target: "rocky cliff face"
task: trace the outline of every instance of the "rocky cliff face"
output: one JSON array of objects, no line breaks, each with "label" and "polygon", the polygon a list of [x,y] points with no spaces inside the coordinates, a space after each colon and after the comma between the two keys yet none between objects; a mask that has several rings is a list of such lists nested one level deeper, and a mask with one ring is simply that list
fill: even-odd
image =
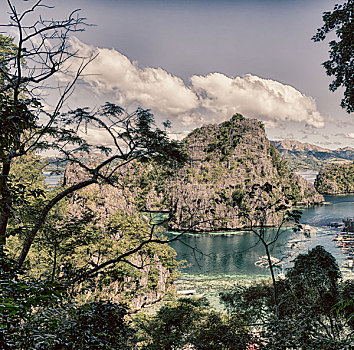
[{"label": "rocky cliff face", "polygon": [[[144,163],[132,162],[117,174],[117,187],[101,184],[95,184],[74,194],[70,203],[70,211],[75,217],[88,210],[96,214],[99,224],[102,228],[118,210],[128,215],[134,215],[143,210],[167,210],[175,216],[170,225],[171,229],[201,232],[208,231],[241,229],[250,225],[277,225],[281,217],[280,207],[298,205],[310,205],[322,202],[324,198],[317,193],[312,185],[290,171],[287,164],[266,137],[262,123],[256,120],[246,119],[237,114],[232,119],[221,124],[204,126],[195,130],[182,141],[190,158],[189,162],[179,169],[168,169]],[[172,280],[173,272],[167,258],[150,252],[151,264],[147,265],[138,279],[133,280],[128,276],[109,285],[104,293],[113,299],[125,293],[134,294],[132,302],[135,308],[139,308],[145,303],[151,303],[159,298],[168,290]],[[77,166],[71,166],[66,169],[65,184],[70,185],[85,179],[86,173]],[[131,262],[135,263],[139,256],[133,256]],[[138,285],[140,293],[132,293]],[[108,230],[104,235],[110,235]]]},{"label": "rocky cliff face", "polygon": [[[142,235],[144,230],[150,235],[150,229],[148,225],[149,217],[141,218],[137,211],[136,200],[141,194],[141,189],[133,180],[138,181],[139,177],[135,172],[140,167],[135,164],[126,169],[123,169],[120,178],[120,186],[114,187],[103,183],[95,184],[76,192],[70,199],[69,204],[70,215],[75,218],[80,218],[87,212],[93,213],[96,226],[101,228],[103,238],[112,242],[112,247],[116,244],[122,246],[122,251],[134,248],[140,244],[138,243],[147,237]],[[103,298],[118,302],[128,302],[133,310],[137,310],[146,305],[151,304],[161,299],[171,289],[177,273],[174,249],[166,245],[147,245],[138,252],[127,257],[130,263],[141,267],[137,269],[123,262],[113,271],[105,271],[105,275],[99,275],[94,281],[95,287],[92,292],[88,287],[86,298]],[[69,186],[87,178],[87,173],[77,165],[71,165],[66,168],[64,182]],[[118,212],[120,218],[119,222],[123,222],[120,236],[110,231],[108,224],[112,218],[116,218]],[[108,249],[100,246],[100,241],[96,241],[98,251]],[[92,261],[93,265],[98,262]],[[91,251],[91,256],[95,255]]]},{"label": "rocky cliff face", "polygon": [[[176,222],[172,225],[172,229],[196,231],[211,231],[227,229],[237,229],[250,225],[260,224],[260,217],[256,207],[269,205],[264,225],[276,225],[280,218],[278,210],[280,204],[289,205],[310,205],[322,202],[324,198],[317,193],[313,186],[300,177],[291,172],[287,164],[266,137],[262,123],[253,119],[248,119],[236,114],[232,119],[221,124],[204,126],[195,130],[183,140],[187,152],[190,157],[190,162],[171,177],[167,177],[163,197],[169,197],[169,203],[174,203]],[[148,201],[147,206],[151,209],[161,208],[156,200]]]},{"label": "rocky cliff face", "polygon": [[318,191],[323,194],[343,194],[354,193],[354,163],[349,164],[332,164],[328,165],[321,169],[315,181],[315,186]]}]

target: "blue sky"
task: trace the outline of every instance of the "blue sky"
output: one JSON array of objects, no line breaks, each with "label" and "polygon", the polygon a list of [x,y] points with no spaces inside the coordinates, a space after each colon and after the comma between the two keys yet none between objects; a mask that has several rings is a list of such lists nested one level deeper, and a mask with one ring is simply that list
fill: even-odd
[{"label": "blue sky", "polygon": [[[331,10],[337,1],[322,0],[242,1],[169,1],[65,0],[51,2],[56,8],[52,16],[61,17],[71,9],[79,8],[88,21],[96,25],[77,35],[74,45],[87,53],[99,52],[98,59],[88,67],[89,76],[84,78],[73,96],[72,105],[98,105],[110,100],[131,109],[139,105],[145,108],[151,108],[159,122],[165,119],[172,120],[173,131],[181,137],[194,128],[203,124],[220,122],[231,117],[232,113],[239,112],[248,117],[255,117],[264,121],[269,139],[292,138],[330,148],[354,146],[354,118],[340,108],[341,92],[332,93],[327,89],[331,79],[327,77],[321,63],[328,58],[328,43],[315,43],[310,40],[322,22],[322,12]],[[2,23],[6,19],[2,10],[0,16]]]}]

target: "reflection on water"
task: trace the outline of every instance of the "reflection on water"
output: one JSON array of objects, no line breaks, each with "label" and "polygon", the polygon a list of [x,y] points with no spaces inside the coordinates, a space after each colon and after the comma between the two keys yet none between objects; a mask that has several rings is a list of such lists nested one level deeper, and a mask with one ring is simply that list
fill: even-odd
[{"label": "reflection on water", "polygon": [[326,226],[330,221],[335,221],[342,222],[342,219],[346,217],[354,217],[354,195],[348,195],[346,196],[325,196],[325,201],[329,204],[315,207],[309,208],[303,211],[302,222],[315,226],[322,227]]},{"label": "reflection on water", "polygon": [[[177,252],[179,260],[187,260],[186,267],[181,270],[183,275],[197,278],[213,278],[231,276],[237,277],[244,276],[254,277],[259,276],[269,276],[269,271],[255,265],[256,260],[265,255],[264,247],[259,243],[256,235],[248,232],[236,232],[232,234],[212,235],[208,234],[196,235],[184,235],[181,242],[176,241],[170,244]],[[334,221],[340,221],[345,217],[354,215],[354,196],[326,196],[326,200],[329,204],[303,210],[301,222],[311,226],[311,237],[307,238],[303,234],[294,232],[290,229],[285,229],[278,240],[271,248],[271,255],[282,260],[284,268],[291,266],[292,262],[296,255],[306,252],[317,245],[321,245],[335,257],[340,266],[344,261],[344,257],[340,249],[336,248],[335,243],[332,239],[334,234],[341,229],[328,228],[328,223]],[[274,230],[270,229],[266,232],[270,238],[274,234]]]},{"label": "reflection on water", "polygon": [[[266,275],[267,271],[259,267],[254,264],[259,258],[265,254],[263,247],[259,242],[257,236],[251,233],[239,233],[224,235],[210,235],[186,236],[182,238],[183,242],[173,242],[172,247],[177,251],[179,260],[187,260],[188,266],[182,271],[189,274],[228,275]],[[284,232],[280,239],[272,248],[271,255],[277,257],[281,257],[284,252],[284,246],[287,241],[289,236],[293,236],[292,232]],[[184,244],[188,244],[191,247],[198,249],[201,253],[195,252]]]},{"label": "reflection on water", "polygon": [[[176,241],[170,244],[177,251],[178,259],[187,261],[187,265],[182,271],[184,277],[203,279],[232,277],[237,278],[254,278],[262,276],[269,277],[269,271],[255,265],[256,260],[265,255],[264,247],[259,243],[256,235],[248,232],[237,232],[233,234],[228,233],[220,234],[185,235],[181,238],[182,242]],[[282,260],[285,268],[290,266],[294,257],[300,253],[304,253],[317,245],[321,245],[335,257],[340,266],[344,261],[344,256],[332,240],[333,235],[341,229],[328,228],[328,222],[341,222],[343,218],[354,216],[354,196],[324,196],[328,204],[314,207],[303,210],[301,222],[312,227],[310,238],[306,238],[303,234],[295,233],[290,229],[284,230],[279,239],[271,248],[271,255]],[[47,183],[51,186],[57,185],[63,176],[45,174]],[[267,232],[269,238],[274,234],[274,230],[270,229]],[[314,174],[307,174],[313,177]]]}]

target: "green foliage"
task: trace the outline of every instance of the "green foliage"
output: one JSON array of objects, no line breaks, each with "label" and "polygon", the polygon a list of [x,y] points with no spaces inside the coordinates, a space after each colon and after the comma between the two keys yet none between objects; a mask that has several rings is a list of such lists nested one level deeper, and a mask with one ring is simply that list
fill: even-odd
[{"label": "green foliage", "polygon": [[334,307],[334,311],[340,314],[343,314],[352,330],[354,330],[354,281],[352,280],[348,280],[343,283],[342,288],[342,294],[341,301],[337,304]]},{"label": "green foliage", "polygon": [[[176,277],[178,264],[175,260],[176,253],[169,246],[156,243],[150,243],[121,261],[102,269],[101,274],[96,274],[82,282],[79,286],[71,285],[71,279],[89,269],[136,248],[144,240],[150,238],[151,228],[148,223],[137,216],[128,216],[123,212],[117,212],[105,226],[101,227],[89,212],[80,219],[71,220],[66,208],[62,204],[51,216],[32,248],[26,267],[29,269],[26,276],[12,279],[5,276],[1,282],[1,324],[3,335],[9,344],[17,345],[15,348],[62,349],[89,349],[93,348],[112,349],[131,349],[135,334],[126,319],[126,308],[110,302],[111,299],[129,306],[138,297],[143,298],[150,293],[165,293],[168,287]],[[161,233],[155,232],[152,237],[163,239]],[[16,242],[11,241],[13,245],[12,249],[16,252]],[[68,290],[75,299],[68,299]],[[159,286],[163,274],[164,284]]]},{"label": "green foliage", "polygon": [[231,119],[232,122],[236,122],[236,123],[244,121],[246,119],[243,117],[244,116],[238,113],[237,113],[233,115]]},{"label": "green foliage", "polygon": [[[61,108],[71,93],[73,86],[92,57],[82,60],[72,82],[56,88],[59,94],[58,101],[51,101],[53,110],[44,107],[52,75],[71,65],[68,60],[75,56],[68,47],[69,33],[83,30],[84,19],[75,11],[63,20],[46,19],[37,12],[44,8],[49,11],[52,7],[39,0],[27,9],[21,6],[22,13],[8,0],[10,26],[16,33],[15,39],[0,35],[0,269],[1,276],[0,305],[0,347],[9,346],[15,349],[132,349],[127,339],[132,335],[123,321],[125,313],[117,305],[101,302],[114,298],[130,302],[149,293],[162,295],[175,277],[177,264],[174,251],[166,245],[161,232],[138,216],[119,212],[107,223],[85,207],[73,210],[71,198],[80,197],[78,191],[93,184],[120,185],[117,180],[130,162],[138,160],[146,165],[154,162],[174,169],[188,159],[180,143],[169,139],[165,130],[157,129],[150,111],[139,108],[131,113],[110,102],[92,111],[84,107],[62,113]],[[84,176],[76,182],[68,184],[70,180],[50,191],[45,184],[42,172],[46,164],[35,155],[44,151],[56,152],[57,161],[69,166],[74,164]],[[88,132],[106,132],[109,147],[90,143]],[[171,126],[167,121],[164,128]],[[69,292],[74,301],[67,297]]]},{"label": "green foliage", "polygon": [[35,223],[36,215],[44,204],[47,198],[48,192],[47,186],[44,179],[43,170],[47,164],[38,156],[30,153],[22,157],[14,159],[8,179],[8,184],[9,190],[13,198],[12,203],[12,210],[13,214],[10,220],[10,226],[8,232],[8,237],[15,234],[20,235],[25,235],[28,231]]},{"label": "green foliage", "polygon": [[[78,190],[100,181],[114,185],[119,170],[135,159],[145,163],[154,162],[173,169],[188,160],[180,143],[169,139],[166,132],[156,127],[153,114],[148,110],[138,108],[134,113],[129,113],[119,106],[108,102],[93,112],[86,108],[78,108],[61,114],[59,109],[73,85],[68,84],[52,114],[43,108],[41,97],[29,92],[35,91],[36,84],[49,78],[58,71],[69,54],[65,51],[67,35],[70,30],[80,24],[80,17],[61,22],[39,20],[43,27],[40,31],[34,30],[36,26],[29,26],[35,33],[23,32],[20,23],[13,24],[21,33],[18,45],[14,46],[12,39],[1,36],[0,43],[1,61],[0,61],[2,85],[0,91],[0,112],[2,116],[0,123],[0,168],[2,172],[0,179],[0,261],[4,262],[5,254],[3,249],[9,236],[15,231],[25,237],[18,261],[19,268],[23,265],[36,236],[45,223],[48,215],[57,203]],[[44,188],[32,189],[17,177],[12,175],[18,164],[29,163],[28,157],[36,153],[49,150],[54,151],[60,161],[68,165],[75,164],[88,176],[70,187],[64,187],[53,197],[38,204],[36,209],[19,224],[14,222],[23,215],[19,211],[26,207],[25,201],[29,195],[37,198],[44,195]],[[104,131],[113,147],[92,144],[87,140],[91,137],[82,136],[82,130]],[[29,53],[21,48],[28,39],[39,44],[42,40],[49,40],[45,49],[32,47]],[[31,69],[21,70],[25,56],[35,66]],[[24,15],[34,12],[43,6],[38,3],[29,11],[25,11]],[[60,51],[51,51],[49,41],[56,41],[54,46]],[[147,194],[142,191],[139,205]],[[47,67],[45,56],[54,67]],[[35,173],[37,164],[29,165]],[[78,76],[85,64],[79,69]],[[39,114],[43,118],[39,122]],[[17,11],[12,6],[11,11]],[[12,18],[18,18],[15,13]],[[29,73],[30,77],[22,75]]]},{"label": "green foliage", "polygon": [[265,281],[247,287],[242,285],[237,285],[230,291],[220,293],[220,300],[224,305],[229,314],[239,314],[250,324],[259,322],[260,320],[264,322],[272,312],[273,308],[272,292],[273,288],[269,282]]},{"label": "green foliage", "polygon": [[340,86],[344,87],[344,97],[341,102],[341,107],[346,109],[348,113],[354,112],[354,83],[353,79],[354,73],[354,52],[353,48],[354,30],[354,4],[353,0],[348,0],[342,4],[336,4],[332,12],[324,12],[323,17],[323,26],[317,30],[317,34],[313,36],[312,40],[316,42],[325,40],[328,33],[335,31],[336,39],[329,42],[330,52],[330,59],[322,64],[325,69],[328,76],[335,77],[329,87],[331,91],[336,91]]},{"label": "green foliage", "polygon": [[291,173],[290,178],[292,181],[291,180],[290,192],[288,196],[287,194],[287,199],[290,201],[295,201],[293,202],[298,203],[302,200],[303,196],[300,185],[297,183],[293,175]]},{"label": "green foliage", "polygon": [[205,299],[181,299],[176,302],[169,303],[161,308],[155,316],[141,316],[137,321],[140,332],[140,340],[142,344],[142,349],[157,350],[163,349],[167,350],[180,349],[187,345],[191,345],[196,349],[224,350],[233,349],[237,350],[246,349],[252,337],[241,318],[236,315],[228,317],[222,313],[211,310]]},{"label": "green foliage", "polygon": [[318,192],[325,194],[341,194],[350,193],[354,192],[354,162],[349,164],[332,164],[328,165],[321,169],[315,180],[315,186]]},{"label": "green foliage", "polygon": [[[98,274],[94,274],[93,278],[81,283],[80,288],[74,290],[82,295],[81,299],[89,300],[113,299],[130,304],[133,299],[154,292],[164,293],[167,288],[176,277],[178,264],[175,260],[176,253],[167,245],[156,243],[150,243],[133,252],[144,241],[151,239],[151,227],[147,222],[135,215],[128,215],[121,211],[117,212],[103,228],[91,212],[81,212],[81,218],[72,218],[66,208],[57,208],[56,216],[49,217],[44,229],[35,242],[26,265],[31,275],[38,278],[42,275],[52,276],[52,280],[69,281],[79,275],[83,275],[92,268],[132,251],[126,258],[106,267]],[[152,238],[164,239],[161,232],[157,231],[152,234]],[[158,287],[158,282],[162,278],[160,274],[164,274],[164,283]],[[12,251],[16,250],[16,242],[13,242]]]},{"label": "green foliage", "polygon": [[197,320],[200,320],[203,314],[203,309],[201,306],[205,305],[205,300],[198,300],[184,299],[173,306],[163,306],[154,317],[144,316],[139,321],[139,326],[143,331],[141,340],[145,343],[143,349],[155,350],[164,349],[169,350],[182,348],[185,345],[189,343],[189,338]]},{"label": "green foliage", "polygon": [[328,290],[336,288],[338,282],[341,277],[341,273],[334,257],[321,246],[317,246],[305,254],[301,254],[296,257],[293,268],[286,274],[292,283],[299,283],[297,287],[305,288],[305,286],[308,282],[307,288],[311,289],[311,286],[316,285],[317,289],[323,288],[322,292],[318,293],[324,295],[324,289]]},{"label": "green foliage", "polygon": [[8,62],[9,58],[15,56],[17,52],[17,46],[13,43],[14,39],[0,34],[0,87],[3,87],[5,83],[6,79],[6,75],[9,71],[10,67],[9,69]]},{"label": "green foliage", "polygon": [[75,324],[70,324],[69,327],[64,327],[61,342],[65,344],[71,344],[67,348],[73,349],[77,348],[84,349],[114,349],[131,350],[135,342],[134,330],[126,319],[127,313],[126,307],[108,302],[92,302],[76,308],[68,309],[70,320]]},{"label": "green foliage", "polygon": [[19,343],[23,337],[22,330],[25,323],[30,320],[38,308],[50,308],[59,304],[64,290],[59,284],[53,283],[47,280],[36,280],[29,278],[18,278],[18,276],[1,271],[0,278],[0,340],[3,340],[4,344],[11,345],[16,348],[20,348]]},{"label": "green foliage", "polygon": [[242,201],[246,193],[244,192],[246,191],[240,188],[236,188],[232,193],[231,197],[232,199],[232,205],[235,206],[241,207]]},{"label": "green foliage", "polygon": [[239,128],[241,122],[246,119],[240,114],[235,114],[231,119],[220,124],[220,125],[214,134],[212,139],[208,140],[208,144],[205,150],[207,153],[211,153],[216,152],[220,155],[222,161],[227,160],[232,153],[234,149],[237,145],[242,137],[242,129]]},{"label": "green foliage", "polygon": [[249,324],[258,324],[263,344],[270,349],[281,349],[288,348],[313,350],[324,349],[328,350],[341,349],[349,349],[354,339],[353,327],[350,316],[353,311],[353,304],[349,301],[353,296],[352,282],[341,282],[341,275],[337,264],[332,255],[325,251],[322,247],[318,246],[305,254],[301,254],[295,259],[293,267],[287,272],[285,281],[280,279],[277,283],[279,295],[279,318],[275,314],[273,305],[273,291],[269,283],[256,283],[250,286],[236,286],[232,291],[221,294],[221,300],[225,305],[229,313],[241,313]]},{"label": "green foliage", "polygon": [[288,169],[288,167],[286,161],[284,161],[280,155],[280,154],[276,148],[274,146],[270,145],[270,153],[273,166],[276,168],[279,175],[280,176],[285,176],[286,172],[290,171]]},{"label": "green foliage", "polygon": [[108,302],[94,302],[81,305],[68,301],[64,286],[46,281],[30,280],[13,281],[2,279],[0,323],[0,333],[2,344],[14,349],[94,349],[123,349],[130,350],[136,342],[134,332],[126,317],[127,313],[126,307]]}]

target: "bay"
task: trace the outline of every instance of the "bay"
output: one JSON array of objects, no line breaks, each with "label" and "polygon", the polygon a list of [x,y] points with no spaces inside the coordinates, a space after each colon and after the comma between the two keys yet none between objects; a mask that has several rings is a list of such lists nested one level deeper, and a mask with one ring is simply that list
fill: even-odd
[{"label": "bay", "polygon": [[[263,246],[259,243],[256,234],[238,231],[209,234],[186,234],[178,241],[172,242],[171,246],[177,251],[177,259],[187,261],[182,270],[182,279],[205,280],[231,278],[249,280],[269,277],[269,271],[254,264],[265,254]],[[354,195],[324,197],[327,204],[308,208],[302,210],[301,223],[311,226],[311,237],[306,237],[301,233],[295,233],[290,229],[283,230],[279,239],[271,248],[271,255],[282,261],[282,272],[292,266],[292,262],[297,255],[306,252],[317,245],[321,245],[335,257],[340,266],[345,262],[345,257],[335,244],[333,237],[340,229],[331,228],[326,225],[331,222],[341,222],[343,218],[352,217],[354,213]],[[52,187],[60,182],[62,175],[51,174],[47,173],[45,177],[46,183]],[[299,174],[306,178],[309,182],[313,182],[318,172],[307,172]],[[344,278],[352,278],[353,272],[343,269]],[[274,234],[274,230],[268,228],[267,233],[270,238]]]},{"label": "bay", "polygon": [[[179,240],[170,244],[177,251],[177,259],[186,261],[185,267],[181,269],[182,279],[208,279],[232,278],[241,279],[269,278],[269,270],[254,265],[265,253],[263,246],[259,243],[256,235],[249,232],[235,232],[231,233],[185,235]],[[341,228],[331,228],[326,225],[334,221],[341,222],[343,218],[353,216],[354,210],[354,196],[325,196],[326,204],[304,209],[302,211],[301,223],[311,226],[311,236],[307,237],[302,233],[296,233],[289,229],[285,229],[278,240],[271,248],[271,255],[281,260],[283,272],[292,265],[294,259],[299,253],[304,253],[320,244],[335,257],[340,266],[345,262],[345,257],[333,240],[334,235],[339,232]],[[350,270],[343,269],[344,278],[352,278],[353,274]],[[274,233],[274,229],[270,229],[266,231],[270,238]]]}]

